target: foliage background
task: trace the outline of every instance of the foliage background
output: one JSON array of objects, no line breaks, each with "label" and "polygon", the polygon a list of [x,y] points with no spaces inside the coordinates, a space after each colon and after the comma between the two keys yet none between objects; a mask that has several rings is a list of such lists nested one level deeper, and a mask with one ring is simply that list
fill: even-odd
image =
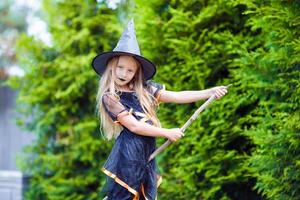
[{"label": "foliage background", "polygon": [[26,25],[25,17],[29,11],[27,8],[18,5],[14,5],[13,0],[5,0],[0,3],[0,87],[4,85],[4,81],[9,75],[8,68],[16,65],[17,60],[16,59],[15,50],[14,46],[16,41],[18,37],[21,32],[25,31]]},{"label": "foliage background", "polygon": [[[54,41],[53,46],[49,47],[25,35],[19,40],[18,57],[27,73],[22,79],[14,78],[9,81],[11,85],[20,90],[19,101],[19,111],[34,118],[29,122],[23,119],[23,125],[38,136],[36,142],[27,148],[28,156],[23,160],[22,169],[31,176],[30,188],[26,194],[26,199],[99,199],[105,176],[99,171],[113,145],[101,138],[95,113],[95,97],[98,79],[90,65],[92,59],[96,54],[114,47],[127,20],[132,17],[135,19],[137,35],[143,54],[157,63],[158,69],[155,81],[165,84],[168,90],[198,90],[219,85],[234,84],[228,94],[219,101],[214,102],[187,130],[187,136],[177,143],[172,145],[158,157],[159,164],[164,180],[159,190],[159,199],[297,199],[300,195],[300,165],[299,96],[300,60],[299,17],[300,5],[299,1],[221,0],[216,1],[192,0],[186,1],[180,0],[122,1],[116,9],[109,8],[106,1],[52,1],[48,0],[43,3],[48,16],[47,21]],[[163,125],[167,127],[180,127],[203,102],[182,105],[170,104],[161,104],[158,113]]]}]

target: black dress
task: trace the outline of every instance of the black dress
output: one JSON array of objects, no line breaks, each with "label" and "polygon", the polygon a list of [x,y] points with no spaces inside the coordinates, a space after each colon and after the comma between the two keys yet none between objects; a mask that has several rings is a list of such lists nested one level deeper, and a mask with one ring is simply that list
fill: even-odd
[{"label": "black dress", "polygon": [[[103,191],[107,194],[107,199],[112,200],[118,200],[141,199],[152,200],[156,199],[157,189],[161,181],[155,159],[150,162],[147,161],[150,155],[155,151],[156,145],[155,137],[143,136],[132,132],[125,127],[123,129],[117,138],[110,154],[102,169],[103,172],[108,176],[106,185]],[[105,93],[102,98],[105,109],[111,117],[117,124],[117,115],[121,113],[131,114],[138,120],[143,121],[146,123],[153,124],[151,120],[146,117],[135,92],[121,92],[117,101],[109,93]],[[165,88],[161,85],[153,82],[148,82],[145,86],[147,90],[158,99],[159,97],[159,91]]]}]

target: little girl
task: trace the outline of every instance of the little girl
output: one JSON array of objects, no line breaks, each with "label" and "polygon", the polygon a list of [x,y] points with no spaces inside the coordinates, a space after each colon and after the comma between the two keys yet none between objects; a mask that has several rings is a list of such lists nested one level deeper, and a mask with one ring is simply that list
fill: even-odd
[{"label": "little girl", "polygon": [[116,138],[113,148],[102,170],[108,177],[105,191],[107,195],[106,199],[113,200],[118,200],[141,199],[152,200],[156,199],[157,189],[161,181],[158,171],[155,159],[148,163],[148,158],[155,150],[156,145],[155,140],[156,137],[164,137],[174,142],[181,138],[183,135],[179,128],[168,129],[162,128],[155,112],[160,102],[189,103],[208,98],[214,93],[218,99],[227,93],[227,89],[223,86],[201,91],[184,91],[178,92],[168,91],[160,84],[150,81],[156,71],[155,65],[147,59],[141,56],[135,34],[133,21],[130,20],[117,45],[113,51],[103,53],[95,57],[92,64],[96,72],[101,76],[97,98],[97,106],[101,120],[101,125],[108,139]]}]

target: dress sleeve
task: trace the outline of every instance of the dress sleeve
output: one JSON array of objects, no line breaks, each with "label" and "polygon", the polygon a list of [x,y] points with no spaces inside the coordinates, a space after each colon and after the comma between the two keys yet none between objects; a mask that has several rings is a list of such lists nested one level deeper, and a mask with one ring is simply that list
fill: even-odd
[{"label": "dress sleeve", "polygon": [[158,102],[159,102],[160,94],[161,91],[164,90],[165,90],[165,85],[160,84],[152,81],[150,80],[151,81],[147,81],[146,86],[147,90],[155,97]]},{"label": "dress sleeve", "polygon": [[120,115],[126,114],[130,114],[131,110],[122,104],[118,98],[108,93],[105,93],[102,98],[102,101],[105,109],[109,115],[115,123],[118,123],[117,118]]}]

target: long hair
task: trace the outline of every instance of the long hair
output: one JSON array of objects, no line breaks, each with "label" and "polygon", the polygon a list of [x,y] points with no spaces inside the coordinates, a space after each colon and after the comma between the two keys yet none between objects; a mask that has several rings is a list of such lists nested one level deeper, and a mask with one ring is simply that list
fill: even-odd
[{"label": "long hair", "polygon": [[[119,99],[117,87],[114,80],[116,79],[115,70],[118,64],[119,58],[121,56],[116,56],[108,61],[107,67],[100,80],[97,95],[97,110],[98,116],[100,120],[100,130],[103,129],[104,133],[103,135],[109,140],[118,137],[122,130],[122,126],[118,124],[113,122],[112,118],[109,116],[104,107],[102,100],[102,98],[105,92],[109,92],[113,96]],[[145,114],[150,118],[154,126],[161,127],[160,122],[156,114],[156,109],[158,104],[154,96],[146,90],[146,89],[143,85],[143,76],[141,67],[139,62],[135,58],[131,57],[134,61],[137,67],[136,73],[132,79],[128,84],[132,84],[133,88],[137,95],[139,101]]]}]

